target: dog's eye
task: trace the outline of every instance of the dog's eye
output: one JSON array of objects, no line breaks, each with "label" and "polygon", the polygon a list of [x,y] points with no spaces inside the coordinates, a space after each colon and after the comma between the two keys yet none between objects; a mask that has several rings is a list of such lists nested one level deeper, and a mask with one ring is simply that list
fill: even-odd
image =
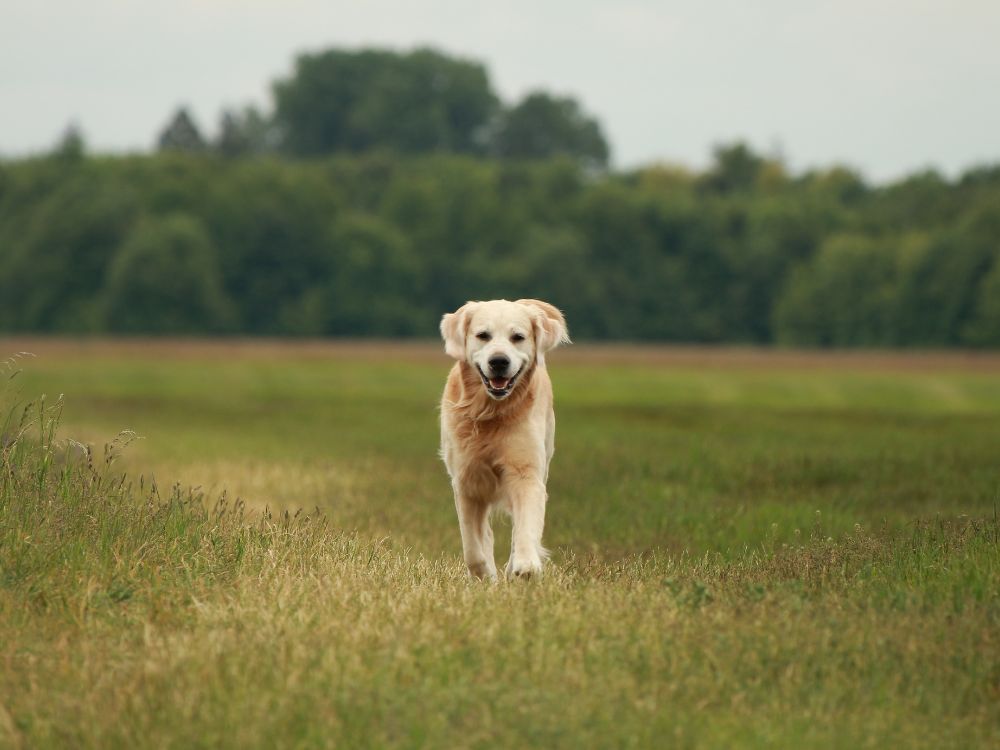
[{"label": "dog's eye", "polygon": [[476,334],[476,338],[482,341],[488,341],[491,339],[491,335],[487,332],[483,331]]},{"label": "dog's eye", "polygon": [[525,340],[525,336],[520,333],[515,333],[509,338],[513,343],[517,343],[521,342]]}]

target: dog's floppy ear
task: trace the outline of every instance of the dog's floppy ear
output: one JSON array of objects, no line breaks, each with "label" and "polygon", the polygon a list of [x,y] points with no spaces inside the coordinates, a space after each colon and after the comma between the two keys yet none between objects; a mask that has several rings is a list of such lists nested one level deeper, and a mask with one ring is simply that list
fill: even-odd
[{"label": "dog's floppy ear", "polygon": [[546,352],[563,343],[571,343],[565,319],[561,311],[549,303],[534,299],[520,299],[518,303],[531,308],[535,324],[536,348],[541,353]]},{"label": "dog's floppy ear", "polygon": [[458,360],[465,359],[465,341],[471,316],[472,309],[477,303],[470,301],[452,313],[445,314],[441,320],[440,329],[442,337],[445,343],[445,353]]}]

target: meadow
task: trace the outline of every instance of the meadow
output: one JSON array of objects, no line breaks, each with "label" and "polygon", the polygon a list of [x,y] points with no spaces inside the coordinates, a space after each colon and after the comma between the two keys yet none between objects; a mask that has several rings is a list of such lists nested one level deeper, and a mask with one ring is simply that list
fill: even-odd
[{"label": "meadow", "polygon": [[[77,341],[0,339],[0,353],[33,352],[4,366],[0,420],[3,456],[0,500],[0,746],[19,747],[792,747],[988,747],[1000,740],[1000,355],[960,353],[811,353],[710,348],[572,347],[550,356],[558,423],[545,540],[554,557],[542,581],[489,585],[467,580],[448,482],[439,459],[436,406],[449,363],[437,344],[347,344],[259,341]],[[509,524],[498,518],[498,561],[504,561]]]}]

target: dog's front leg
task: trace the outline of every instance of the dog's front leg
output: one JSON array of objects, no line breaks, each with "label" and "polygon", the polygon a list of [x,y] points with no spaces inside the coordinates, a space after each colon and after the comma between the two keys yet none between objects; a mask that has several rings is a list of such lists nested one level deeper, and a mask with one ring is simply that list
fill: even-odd
[{"label": "dog's front leg", "polygon": [[495,561],[493,555],[493,535],[488,516],[488,507],[482,502],[472,499],[463,493],[460,487],[455,486],[455,500],[462,541],[464,558],[470,575],[480,579],[495,580],[497,575]]},{"label": "dog's front leg", "polygon": [[543,561],[548,553],[541,544],[547,495],[545,485],[537,475],[513,477],[506,481],[504,489],[509,499],[513,522],[511,557],[505,569],[507,578],[526,578],[541,574]]}]

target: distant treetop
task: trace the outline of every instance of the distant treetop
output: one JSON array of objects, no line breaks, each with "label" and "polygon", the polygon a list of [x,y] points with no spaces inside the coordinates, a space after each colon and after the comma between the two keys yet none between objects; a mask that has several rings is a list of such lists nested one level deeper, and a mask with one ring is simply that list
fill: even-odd
[{"label": "distant treetop", "polygon": [[224,110],[210,148],[187,110],[180,107],[158,137],[159,150],[196,152],[210,149],[230,158],[271,152],[300,157],[381,150],[403,154],[430,153],[458,153],[509,159],[530,159],[566,156],[590,167],[606,168],[610,150],[599,123],[571,97],[556,97],[542,91],[533,92],[514,106],[506,107],[494,91],[485,65],[424,48],[408,52],[368,49],[356,51],[333,49],[298,56],[291,76],[273,83],[274,111],[268,114],[251,107]]},{"label": "distant treetop", "polygon": [[275,121],[283,135],[283,148],[290,154],[307,156],[342,151],[358,152],[380,147],[406,153],[440,151],[482,154],[486,149],[486,131],[499,106],[483,64],[452,58],[426,48],[407,53],[373,50],[358,51],[332,50],[298,57],[293,77],[274,83]]},{"label": "distant treetop", "polygon": [[606,167],[609,157],[609,148],[598,122],[584,113],[576,101],[568,97],[560,98],[538,91],[529,94],[517,105],[502,114],[494,139],[495,152],[501,157],[516,158],[546,158],[559,155],[575,157],[594,166]]},{"label": "distant treetop", "polygon": [[169,151],[182,151],[193,152],[204,151],[207,145],[198,128],[186,108],[181,107],[175,113],[172,119],[161,132],[158,138],[158,145],[160,150]]}]

